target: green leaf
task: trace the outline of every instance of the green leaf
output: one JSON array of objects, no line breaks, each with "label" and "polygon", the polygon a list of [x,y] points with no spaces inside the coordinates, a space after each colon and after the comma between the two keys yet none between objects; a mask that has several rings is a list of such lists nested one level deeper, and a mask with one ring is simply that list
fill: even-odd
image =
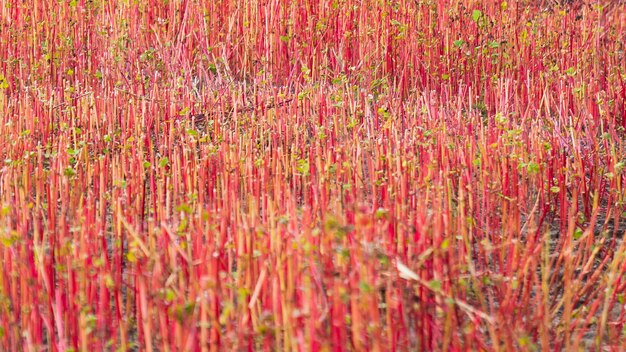
[{"label": "green leaf", "polygon": [[[191,214],[193,211],[191,207],[187,204],[181,204],[177,206],[176,205],[175,210],[176,212],[180,212],[188,214]],[[184,218],[181,222],[181,226],[180,226],[179,230],[183,231],[185,229],[186,225]]]},{"label": "green leaf", "polygon": [[439,280],[433,280],[435,279],[428,281],[428,287],[433,290],[436,291],[441,291],[442,285],[441,281]]},{"label": "green leaf", "polygon": [[364,293],[369,293],[373,292],[373,288],[366,282],[365,281],[361,281],[359,284],[360,291],[361,291]]},{"label": "green leaf", "polygon": [[9,85],[6,78],[1,73],[0,76],[0,89],[6,89],[10,86]]},{"label": "green leaf", "polygon": [[68,177],[72,177],[75,176],[76,172],[70,167],[66,167],[64,171],[64,175]]},{"label": "green leaf", "polygon": [[455,47],[459,48],[465,44],[464,40],[460,39],[457,40],[453,42],[454,46],[457,46]]},{"label": "green leaf", "polygon": [[530,161],[527,165],[527,169],[530,175],[531,174],[537,174],[539,171],[539,166],[537,163]]},{"label": "green leaf", "polygon": [[575,231],[573,236],[574,240],[576,240],[580,239],[583,235],[584,233],[582,229],[578,227],[577,227]]},{"label": "green leaf", "polygon": [[10,247],[19,240],[19,237],[14,233],[13,233],[10,235],[5,237],[5,236],[0,237],[0,244],[1,244],[6,247]]},{"label": "green leaf", "polygon": [[297,161],[297,166],[296,168],[297,172],[303,175],[308,175],[310,167],[308,161],[304,159],[301,159]]},{"label": "green leaf", "polygon": [[181,116],[186,116],[189,112],[190,111],[189,107],[184,107],[186,108],[181,109],[178,114]]},{"label": "green leaf", "polygon": [[480,19],[482,16],[482,12],[479,10],[473,10],[472,15],[472,17],[473,21],[477,23]]},{"label": "green leaf", "polygon": [[167,288],[165,294],[165,300],[169,302],[172,302],[175,298],[175,292],[171,289]]}]

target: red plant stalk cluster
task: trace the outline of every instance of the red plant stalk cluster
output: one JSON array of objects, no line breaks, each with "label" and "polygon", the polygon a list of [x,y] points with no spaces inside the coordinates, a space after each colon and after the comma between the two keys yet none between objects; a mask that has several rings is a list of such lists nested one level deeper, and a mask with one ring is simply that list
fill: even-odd
[{"label": "red plant stalk cluster", "polygon": [[5,0],[0,11],[0,351],[54,351],[233,351],[584,350],[626,350],[626,245],[623,241],[626,217],[626,6],[623,1],[480,1],[336,0],[332,1],[224,0],[197,1]]}]

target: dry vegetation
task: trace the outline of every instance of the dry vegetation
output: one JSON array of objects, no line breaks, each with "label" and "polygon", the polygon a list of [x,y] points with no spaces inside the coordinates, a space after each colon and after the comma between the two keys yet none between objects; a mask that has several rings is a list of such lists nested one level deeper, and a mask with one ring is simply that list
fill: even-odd
[{"label": "dry vegetation", "polygon": [[0,12],[0,351],[240,351],[581,350],[626,351],[626,245],[622,240],[626,218],[626,6],[623,1],[572,1],[264,0],[121,0],[4,0]]}]

